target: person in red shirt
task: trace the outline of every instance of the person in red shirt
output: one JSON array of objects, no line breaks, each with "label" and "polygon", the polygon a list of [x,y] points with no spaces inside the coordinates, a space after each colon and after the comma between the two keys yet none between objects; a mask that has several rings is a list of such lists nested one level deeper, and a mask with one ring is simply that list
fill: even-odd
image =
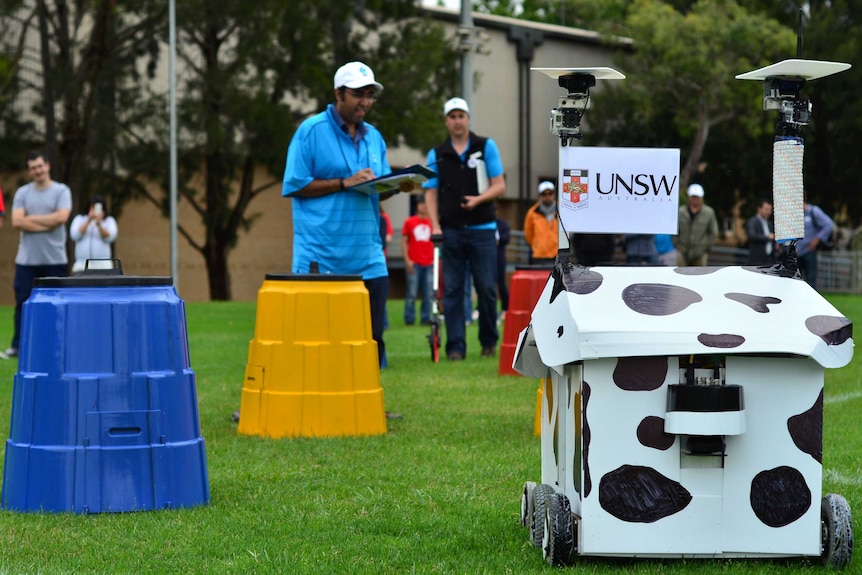
[{"label": "person in red shirt", "polygon": [[386,256],[389,241],[392,239],[393,232],[393,228],[391,224],[391,220],[388,214],[381,204],[379,208],[380,218],[380,236],[384,254]]},{"label": "person in red shirt", "polygon": [[406,281],[406,289],[404,319],[406,325],[413,325],[415,321],[417,296],[421,290],[420,321],[422,325],[430,325],[430,318],[432,295],[433,253],[433,244],[431,240],[431,225],[424,197],[417,197],[416,214],[407,218],[403,225],[401,245],[405,263]]}]

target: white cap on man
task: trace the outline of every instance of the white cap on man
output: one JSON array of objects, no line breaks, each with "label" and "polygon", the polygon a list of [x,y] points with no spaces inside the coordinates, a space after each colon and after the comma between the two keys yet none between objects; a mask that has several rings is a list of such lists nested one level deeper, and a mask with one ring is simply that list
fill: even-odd
[{"label": "white cap on man", "polygon": [[704,188],[699,184],[694,183],[689,186],[687,190],[687,195],[690,197],[704,197]]},{"label": "white cap on man", "polygon": [[337,89],[343,87],[354,89],[359,89],[368,86],[373,86],[379,91],[383,91],[383,85],[375,81],[373,70],[364,63],[358,61],[354,61],[345,64],[336,71],[334,77],[334,88]]},{"label": "white cap on man", "polygon": [[455,97],[448,100],[444,105],[444,115],[448,116],[449,113],[455,110],[460,110],[464,112],[469,115],[470,113],[469,107],[467,102],[463,98]]},{"label": "white cap on man", "polygon": [[550,181],[542,181],[538,186],[538,193],[541,194],[545,191],[549,190],[554,191],[556,190],[554,183]]}]

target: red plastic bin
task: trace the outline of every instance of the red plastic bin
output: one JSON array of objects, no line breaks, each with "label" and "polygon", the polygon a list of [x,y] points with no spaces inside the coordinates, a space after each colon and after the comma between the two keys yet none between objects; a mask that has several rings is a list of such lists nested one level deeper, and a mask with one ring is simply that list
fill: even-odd
[{"label": "red plastic bin", "polygon": [[501,347],[498,371],[500,375],[521,375],[512,369],[512,365],[520,332],[530,323],[532,311],[538,301],[551,273],[552,268],[548,266],[525,266],[517,267],[511,279],[510,286],[509,304],[504,323],[503,343]]}]

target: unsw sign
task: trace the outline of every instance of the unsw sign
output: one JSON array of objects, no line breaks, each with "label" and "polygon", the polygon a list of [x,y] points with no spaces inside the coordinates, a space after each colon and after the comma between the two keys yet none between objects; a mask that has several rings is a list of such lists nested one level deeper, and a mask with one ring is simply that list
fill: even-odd
[{"label": "unsw sign", "polygon": [[679,149],[560,147],[558,203],[562,226],[567,232],[594,233],[678,234],[679,182]]}]

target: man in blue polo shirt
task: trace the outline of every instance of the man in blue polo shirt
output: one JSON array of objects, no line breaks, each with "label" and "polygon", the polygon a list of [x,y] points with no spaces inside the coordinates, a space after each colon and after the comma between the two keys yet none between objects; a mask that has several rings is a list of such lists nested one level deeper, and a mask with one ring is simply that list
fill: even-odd
[{"label": "man in blue polo shirt", "polygon": [[466,356],[464,301],[465,276],[468,264],[478,298],[479,326],[479,340],[482,347],[481,357],[494,357],[499,337],[496,322],[497,315],[496,306],[496,220],[494,200],[505,192],[503,166],[497,146],[492,139],[478,136],[469,130],[470,114],[468,103],[461,98],[452,98],[445,103],[443,111],[449,138],[428,153],[427,164],[439,175],[423,185],[433,233],[443,235],[442,255],[444,294],[443,302],[447,335],[446,350],[448,359],[454,361],[463,360]]},{"label": "man in blue polo shirt", "polygon": [[282,195],[291,198],[294,228],[292,273],[307,273],[314,268],[321,273],[361,275],[370,297],[372,335],[377,344],[381,366],[385,366],[384,312],[389,289],[388,271],[379,232],[379,196],[350,190],[353,186],[390,173],[391,169],[386,157],[386,145],[380,131],[363,120],[384,87],[375,80],[372,69],[361,62],[350,62],[339,68],[334,75],[335,103],[329,104],[325,110],[303,121],[295,133],[288,148]]}]

